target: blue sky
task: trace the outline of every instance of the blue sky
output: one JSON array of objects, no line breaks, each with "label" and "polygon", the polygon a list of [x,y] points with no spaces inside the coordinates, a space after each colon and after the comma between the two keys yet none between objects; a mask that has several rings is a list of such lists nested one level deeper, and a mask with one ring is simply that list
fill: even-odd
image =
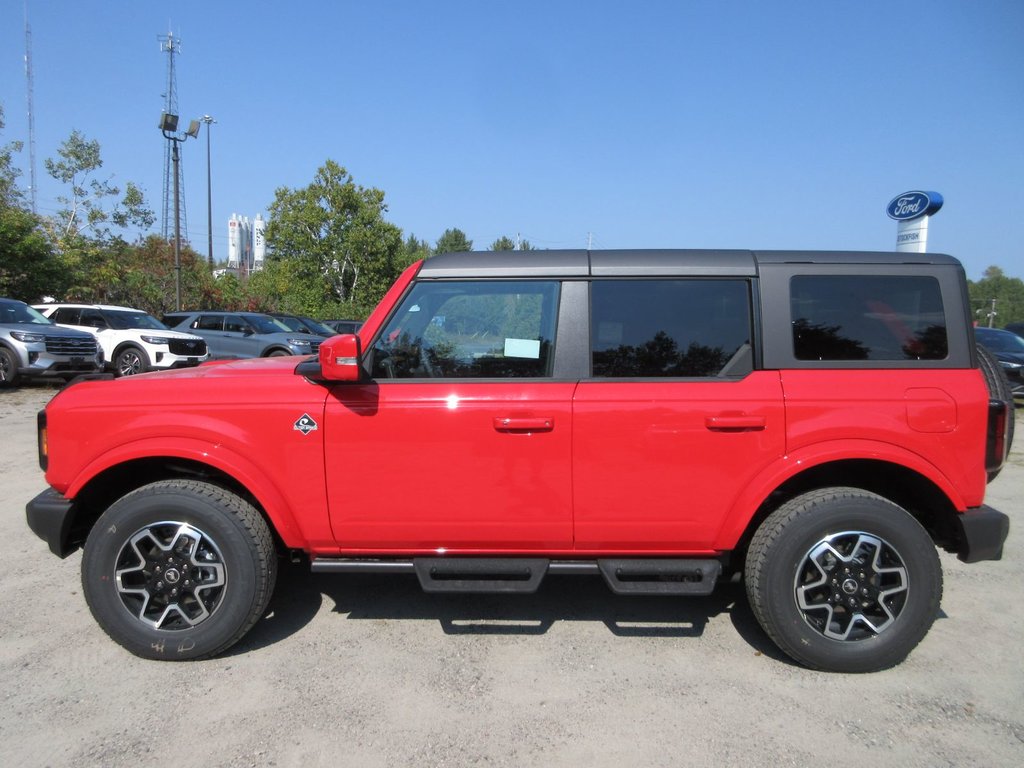
[{"label": "blue sky", "polygon": [[[176,2],[27,0],[32,39],[39,211],[52,212],[61,189],[42,166],[74,128],[101,143],[105,175],[142,186],[154,211],[161,210],[164,142],[156,125],[163,107],[167,62],[157,39],[171,30],[183,42],[176,68],[181,121],[208,113],[218,121],[211,131],[215,257],[226,258],[228,216],[265,214],[278,186],[305,187],[328,157],[345,166],[359,184],[384,189],[392,223],[432,243],[448,227],[459,227],[483,249],[499,236],[520,234],[541,248],[594,247],[790,248],[890,250],[895,246],[895,224],[884,215],[889,199],[909,189],[936,190],[946,203],[930,224],[929,249],[959,256],[975,280],[990,263],[1024,276],[1020,228],[1024,213],[1024,1],[896,3],[836,0],[759,2],[445,2]],[[8,122],[0,142],[27,139],[24,0],[0,0],[0,99]],[[206,134],[183,148],[188,235],[201,253],[206,249]]]}]

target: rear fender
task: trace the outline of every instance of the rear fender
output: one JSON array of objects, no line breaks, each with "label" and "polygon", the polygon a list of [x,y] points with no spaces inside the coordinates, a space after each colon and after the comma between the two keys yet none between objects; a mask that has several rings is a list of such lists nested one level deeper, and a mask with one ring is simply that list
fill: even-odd
[{"label": "rear fender", "polygon": [[852,460],[862,460],[887,463],[907,469],[923,477],[934,485],[947,497],[954,508],[962,513],[969,506],[956,488],[938,468],[920,456],[895,445],[863,440],[842,440],[808,446],[793,454],[782,457],[764,469],[747,487],[730,509],[716,538],[714,548],[720,550],[733,550],[754,516],[771,494],[790,480],[814,468],[833,463]]}]

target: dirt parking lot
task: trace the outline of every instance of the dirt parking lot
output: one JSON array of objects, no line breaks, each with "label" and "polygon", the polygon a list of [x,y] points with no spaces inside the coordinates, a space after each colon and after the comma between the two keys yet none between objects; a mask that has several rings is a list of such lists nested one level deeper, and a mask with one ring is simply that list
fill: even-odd
[{"label": "dirt parking lot", "polygon": [[781,657],[755,623],[739,585],[728,585],[707,599],[616,598],[598,578],[551,577],[536,596],[444,596],[423,594],[412,576],[313,576],[300,566],[284,568],[269,613],[226,657],[182,664],[138,660],[110,641],[94,622],[83,600],[79,579],[80,552],[60,561],[25,526],[24,504],[45,487],[35,449],[35,414],[57,390],[49,386],[0,392],[0,696],[0,764],[7,766],[397,766],[569,766],[808,765],[943,766],[1018,766],[1024,764],[1024,613],[1018,600],[1024,588],[1024,433],[1018,438],[1011,464],[990,487],[988,502],[1012,516],[1011,531],[1003,561],[965,565],[943,552],[945,591],[940,618],[919,648],[896,669],[871,675],[845,676],[807,671]]}]

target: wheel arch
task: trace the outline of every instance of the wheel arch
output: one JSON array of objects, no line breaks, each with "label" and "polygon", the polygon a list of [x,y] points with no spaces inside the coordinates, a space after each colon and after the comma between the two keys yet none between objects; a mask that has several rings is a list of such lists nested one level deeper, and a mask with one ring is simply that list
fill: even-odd
[{"label": "wheel arch", "polygon": [[743,522],[736,512],[730,517],[731,527],[727,524],[719,534],[735,554],[735,566],[741,568],[750,541],[757,529],[771,513],[790,500],[811,491],[833,487],[850,487],[874,493],[905,509],[923,526],[937,545],[956,553],[960,548],[960,530],[956,523],[958,506],[947,490],[932,478],[909,466],[894,461],[871,458],[850,458],[825,461],[802,469],[783,478],[757,503],[748,506],[756,511]]},{"label": "wheel arch", "polygon": [[70,527],[68,546],[72,549],[82,544],[100,515],[116,500],[141,487],[158,481],[180,478],[204,481],[230,491],[252,504],[267,522],[280,550],[306,548],[306,541],[283,495],[270,485],[258,480],[258,473],[249,473],[242,468],[216,464],[179,453],[177,454],[141,456],[110,463],[84,481],[78,481],[66,494],[74,500],[74,519]]},{"label": "wheel arch", "polygon": [[125,340],[116,345],[113,350],[110,357],[110,363],[113,364],[118,356],[124,351],[129,348],[138,351],[146,362],[147,367],[153,366],[148,352],[143,345],[133,340]]},{"label": "wheel arch", "polygon": [[286,346],[276,344],[266,348],[261,352],[260,357],[268,357],[279,353],[285,355],[292,355],[294,354],[291,349]]}]

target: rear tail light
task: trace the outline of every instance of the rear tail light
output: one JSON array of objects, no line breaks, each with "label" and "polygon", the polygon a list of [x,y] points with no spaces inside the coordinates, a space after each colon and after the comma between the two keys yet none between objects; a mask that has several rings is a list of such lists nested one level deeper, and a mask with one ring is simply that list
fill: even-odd
[{"label": "rear tail light", "polygon": [[990,472],[1000,469],[1005,461],[1007,453],[1007,446],[1006,441],[1008,421],[1010,411],[1006,403],[1000,400],[990,400],[987,430],[986,449],[986,470]]}]

